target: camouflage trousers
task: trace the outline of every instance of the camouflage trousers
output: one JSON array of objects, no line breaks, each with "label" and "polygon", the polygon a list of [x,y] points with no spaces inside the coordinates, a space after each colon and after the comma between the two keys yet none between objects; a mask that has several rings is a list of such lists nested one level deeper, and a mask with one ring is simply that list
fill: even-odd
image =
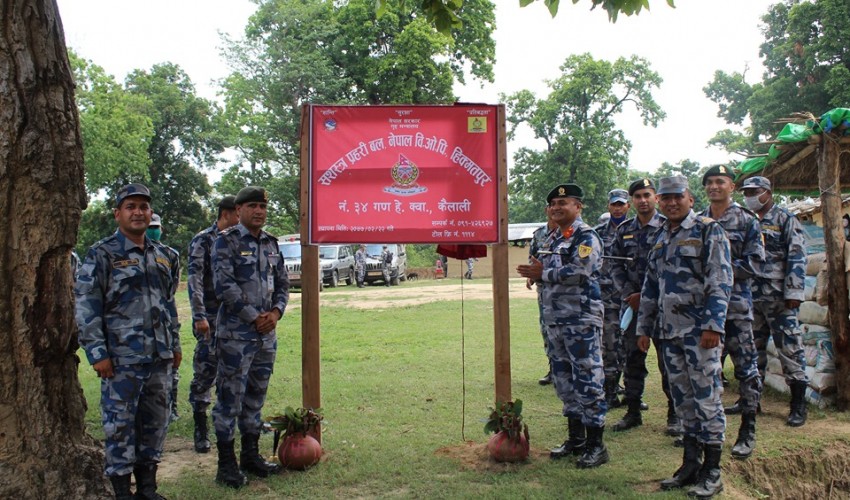
[{"label": "camouflage trousers", "polygon": [[[218,359],[216,353],[216,343],[214,333],[208,340],[202,335],[196,333],[195,337],[197,341],[194,352],[193,361],[193,375],[189,391],[189,400],[194,412],[206,412],[211,402],[211,389],[215,383]],[[210,333],[215,332],[215,322],[210,320]]]},{"label": "camouflage trousers", "polygon": [[547,325],[547,332],[551,354],[552,375],[556,392],[563,403],[563,415],[572,418],[580,418],[586,426],[600,427],[605,425],[607,406],[604,397],[604,374],[602,361],[601,336],[600,328],[595,326],[559,325]]},{"label": "camouflage trousers", "polygon": [[552,369],[552,357],[550,343],[548,337],[547,330],[546,326],[543,321],[543,307],[542,303],[540,299],[540,294],[538,289],[538,298],[539,320],[539,326],[543,341],[544,351],[546,355],[548,362],[550,373]]},{"label": "camouflage trousers", "polygon": [[602,343],[604,374],[606,379],[618,377],[621,371],[622,361],[620,358],[622,350],[622,336],[620,328],[620,307],[613,308],[609,307],[605,307],[604,312],[602,334]]},{"label": "camouflage trousers", "polygon": [[757,363],[758,355],[753,338],[753,324],[751,320],[737,318],[733,319],[727,318],[726,324],[724,348],[731,358],[735,369],[734,374],[739,383],[739,392],[742,406],[744,413],[756,413],[762,389],[762,381],[759,375]]},{"label": "camouflage trousers", "polygon": [[806,364],[797,315],[799,309],[787,310],[783,300],[776,301],[754,302],[753,336],[758,355],[758,370],[763,380],[767,363],[767,356],[766,349],[768,340],[772,335],[778,354],[787,384],[796,381],[809,382],[805,370]]},{"label": "camouflage trousers", "polygon": [[110,476],[119,476],[131,473],[136,464],[159,463],[167,431],[170,399],[170,388],[173,360],[159,360],[151,363],[128,365],[114,365],[114,377],[101,380],[101,403],[102,419],[105,437],[105,475]]},{"label": "camouflage trousers", "polygon": [[270,378],[273,372],[277,343],[276,336],[269,336],[260,341],[248,341],[229,339],[217,339],[217,347],[218,365],[216,387],[217,399],[212,412],[216,436],[219,441],[230,441],[234,439],[237,422],[241,434],[259,434],[262,428],[261,411],[264,404]]},{"label": "camouflage trousers", "polygon": [[723,392],[720,360],[721,348],[705,349],[700,347],[700,331],[686,333],[684,337],[659,340],[663,360],[676,413],[682,423],[686,435],[695,436],[699,442],[706,444],[722,444],[725,439],[726,420],[721,398]]},{"label": "camouflage trousers", "polygon": [[[640,350],[637,345],[636,325],[637,321],[633,320],[623,335],[623,343],[625,347],[626,357],[623,374],[624,392],[624,401],[641,401],[645,390],[645,382],[649,373],[646,364],[647,353]],[[657,364],[661,377],[662,389],[667,399],[671,402],[670,386],[659,342],[656,340],[652,341],[657,357]]]},{"label": "camouflage trousers", "polygon": [[361,284],[364,283],[366,271],[364,266],[360,266],[355,268],[355,274],[357,283]]}]

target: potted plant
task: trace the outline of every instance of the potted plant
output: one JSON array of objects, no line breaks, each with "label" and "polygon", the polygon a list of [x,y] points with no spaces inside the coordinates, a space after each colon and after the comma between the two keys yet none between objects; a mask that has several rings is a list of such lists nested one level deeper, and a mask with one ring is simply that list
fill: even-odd
[{"label": "potted plant", "polygon": [[490,416],[484,427],[485,434],[495,433],[488,441],[487,448],[491,457],[498,462],[518,462],[527,459],[530,449],[528,428],[526,424],[521,421],[522,401],[518,399],[514,402],[506,402],[499,404],[497,408],[490,408],[491,412]]},{"label": "potted plant", "polygon": [[[322,409],[286,407],[283,414],[269,418],[268,423],[275,431],[275,446],[280,463],[286,468],[296,470],[303,470],[317,463],[322,455],[322,446],[312,434],[316,433],[323,419]],[[277,443],[281,433],[283,433],[283,441],[278,447]]]}]

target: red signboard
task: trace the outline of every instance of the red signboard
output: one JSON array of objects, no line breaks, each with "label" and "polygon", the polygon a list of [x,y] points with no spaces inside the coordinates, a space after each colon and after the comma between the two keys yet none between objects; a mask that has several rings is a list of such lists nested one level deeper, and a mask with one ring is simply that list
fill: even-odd
[{"label": "red signboard", "polygon": [[329,106],[311,105],[310,110],[310,243],[493,243],[499,240],[498,207],[498,134],[497,105],[419,106]]}]

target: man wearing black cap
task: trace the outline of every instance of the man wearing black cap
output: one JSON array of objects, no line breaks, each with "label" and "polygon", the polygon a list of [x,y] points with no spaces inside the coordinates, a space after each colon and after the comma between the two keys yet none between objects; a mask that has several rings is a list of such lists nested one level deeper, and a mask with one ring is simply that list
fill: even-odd
[{"label": "man wearing black cap", "polygon": [[[634,319],[638,313],[642,287],[646,272],[648,255],[666,219],[656,209],[656,195],[655,186],[651,179],[643,178],[631,183],[628,192],[637,211],[637,216],[626,221],[618,227],[612,253],[617,259],[612,264],[613,280],[624,308],[629,308]],[[633,318],[624,331],[623,339],[626,349],[626,360],[624,373],[626,413],[623,418],[612,427],[616,431],[623,431],[642,425],[641,402],[648,373],[646,366],[646,353],[637,347],[636,322]],[[681,423],[676,415],[658,343],[655,343],[659,370],[662,376],[662,387],[668,401],[667,422],[667,435],[680,436],[682,432]]]},{"label": "man wearing black cap", "polygon": [[289,281],[276,238],[262,229],[266,222],[268,197],[264,188],[249,186],[239,191],[235,200],[239,223],[221,232],[214,244],[212,263],[216,296],[221,303],[216,320],[216,349],[219,362],[216,376],[217,398],[213,414],[219,456],[216,481],[229,487],[240,488],[248,482],[236,463],[234,444],[237,422],[241,435],[240,465],[243,470],[259,477],[266,477],[281,470],[279,465],[265,461],[259,451],[259,436],[262,429],[261,413],[275,361],[277,342],[275,329],[285,310],[289,296]]},{"label": "man wearing black cap", "polygon": [[547,330],[556,392],[563,403],[563,414],[568,418],[569,434],[564,444],[550,451],[550,456],[555,459],[582,454],[576,465],[580,468],[593,468],[608,462],[609,456],[603,441],[605,418],[607,407],[603,391],[604,376],[602,362],[601,334],[603,310],[599,281],[602,252],[602,244],[598,235],[581,220],[583,190],[575,184],[562,184],[552,190],[547,197],[551,219],[560,227],[553,233],[549,252],[540,252],[540,259],[530,257],[530,264],[517,266],[518,274],[542,284],[543,321]]},{"label": "man wearing black cap", "polygon": [[189,244],[188,287],[193,325],[193,333],[197,341],[193,361],[193,378],[190,385],[189,402],[193,409],[194,427],[194,448],[197,453],[208,453],[211,446],[208,434],[207,416],[206,412],[211,402],[210,390],[214,383],[218,361],[215,352],[215,341],[216,317],[220,303],[215,294],[211,262],[213,245],[220,232],[238,223],[238,217],[236,213],[235,196],[229,195],[222,198],[218,205],[217,220],[212,226],[196,234]]},{"label": "man wearing black cap", "polygon": [[142,184],[129,184],[118,191],[113,212],[119,229],[91,247],[79,272],[75,286],[76,314],[80,344],[93,368],[101,379],[101,398],[106,450],[105,474],[110,478],[117,499],[128,500],[132,498],[130,473],[136,476],[136,498],[158,499],[156,476],[168,425],[169,390],[172,370],[178,369],[182,358],[180,347],[179,324],[174,296],[179,282],[179,266],[174,252],[145,236],[152,215],[150,190]]},{"label": "man wearing black cap", "polygon": [[742,420],[737,439],[731,453],[734,458],[746,459],[752,454],[756,440],[756,415],[762,388],[762,381],[758,373],[757,356],[753,335],[753,306],[751,286],[752,278],[764,261],[765,254],[760,225],[756,216],[750,211],[733,202],[732,197],[735,187],[734,181],[735,175],[727,165],[716,165],[709,168],[703,176],[703,185],[711,204],[701,214],[717,221],[726,231],[730,244],[734,275],[734,284],[728,308],[724,347],[732,359],[735,369],[735,376],[739,383]]},{"label": "man wearing black cap", "polygon": [[[617,391],[621,370],[622,338],[620,332],[620,314],[622,302],[612,277],[612,259],[604,259],[601,264],[600,279],[601,296],[604,308],[602,337],[603,361],[605,380],[604,387],[606,400],[609,409],[619,407],[620,402],[617,396]],[[593,228],[602,240],[605,256],[611,256],[617,228],[625,220],[629,210],[628,193],[622,189],[614,189],[608,192],[608,218]]]},{"label": "man wearing black cap", "polygon": [[801,426],[806,422],[807,416],[805,393],[808,383],[808,377],[805,372],[806,365],[797,316],[801,302],[804,298],[804,283],[807,259],[803,229],[796,217],[787,210],[774,204],[771,182],[766,177],[754,176],[745,180],[741,188],[747,205],[759,217],[765,244],[765,259],[759,272],[753,279],[754,320],[753,325],[754,340],[758,353],[758,365],[760,376],[764,379],[767,360],[766,350],[768,339],[772,336],[778,352],[786,382],[791,390],[790,412],[786,424],[793,427]]}]

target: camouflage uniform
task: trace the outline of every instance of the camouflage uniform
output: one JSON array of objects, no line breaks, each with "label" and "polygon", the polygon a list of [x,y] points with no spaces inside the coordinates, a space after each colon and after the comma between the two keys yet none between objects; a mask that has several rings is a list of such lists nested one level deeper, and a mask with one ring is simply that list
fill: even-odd
[{"label": "camouflage uniform", "polygon": [[[533,231],[532,239],[529,248],[529,256],[539,260],[541,259],[540,250],[549,251],[553,236],[559,231],[556,229],[549,229],[547,224]],[[544,350],[549,360],[550,368],[551,373],[551,355],[546,328],[544,324],[543,317],[542,286],[540,282],[536,282],[535,286],[538,297],[539,321],[540,330],[543,340]]]},{"label": "camouflage uniform", "polygon": [[364,283],[366,271],[366,255],[365,250],[361,248],[355,252],[355,267],[356,279],[358,286],[362,287]]},{"label": "camouflage uniform", "polygon": [[[616,381],[619,377],[622,364],[622,338],[620,330],[620,313],[622,301],[612,275],[613,263],[611,259],[602,259],[599,278],[599,283],[601,291],[601,297],[604,309],[602,338],[604,374],[606,381],[613,381],[614,387],[605,390],[616,390]],[[601,238],[605,256],[613,255],[612,251],[617,232],[617,226],[613,221],[609,220],[593,228]]]},{"label": "camouflage uniform", "polygon": [[174,354],[180,352],[179,325],[174,295],[179,281],[179,264],[176,254],[163,244],[145,238],[144,248],[140,248],[117,231],[91,247],[79,272],[75,287],[77,325],[79,329],[79,341],[92,365],[109,358],[113,363],[114,377],[101,379],[101,405],[105,439],[107,476],[125,476],[132,472],[135,466],[159,463],[167,428],[169,405],[169,390]]},{"label": "camouflage uniform", "polygon": [[387,261],[387,257],[391,257],[391,252],[387,249],[383,249],[380,256],[380,263],[383,276],[386,286],[390,286],[390,271],[389,269],[390,265]]},{"label": "camouflage uniform", "polygon": [[640,308],[637,323],[637,336],[649,336],[659,341],[677,414],[682,421],[687,436],[695,436],[700,443],[718,445],[724,443],[726,422],[721,401],[722,390],[720,356],[721,348],[705,349],[699,347],[702,331],[724,332],[728,305],[733,282],[729,242],[721,226],[708,218],[698,216],[691,210],[678,228],[671,229],[669,221],[665,223],[648,257],[646,276],[641,292]]},{"label": "camouflage uniform", "polygon": [[[657,211],[645,226],[637,217],[630,218],[618,227],[612,250],[612,255],[632,260],[616,260],[611,263],[612,278],[619,293],[618,300],[622,303],[624,308],[629,307],[625,302],[630,295],[640,292],[645,278],[649,254],[662,228],[666,218]],[[637,321],[633,320],[622,335],[626,350],[626,360],[624,373],[625,391],[625,401],[639,404],[643,395],[648,372],[645,363],[647,354],[637,348]],[[662,388],[669,401],[671,399],[669,385],[659,345],[654,342],[658,360],[658,365],[662,378]]]},{"label": "camouflage uniform", "polygon": [[[733,202],[716,221],[723,227],[729,240],[734,274],[734,283],[728,309],[725,330],[725,349],[731,357],[735,368],[735,377],[740,382],[739,389],[744,413],[755,413],[758,407],[762,385],[757,366],[757,353],[753,338],[753,305],[751,283],[755,270],[764,260],[764,246],[759,222],[755,214]],[[709,207],[701,215],[708,217],[712,216]]]},{"label": "camouflage uniform", "polygon": [[604,376],[602,363],[601,334],[603,310],[598,280],[602,250],[601,240],[589,226],[578,219],[570,227],[571,235],[567,238],[557,230],[553,233],[550,249],[556,253],[540,256],[543,266],[541,299],[543,322],[546,327],[551,353],[553,375],[556,391],[563,404],[563,414],[570,418],[580,419],[585,426],[599,428],[604,427],[607,409],[603,388]]},{"label": "camouflage uniform", "polygon": [[763,378],[767,362],[766,349],[767,342],[772,333],[786,379],[790,386],[795,381],[808,382],[805,370],[805,362],[797,317],[798,309],[786,309],[784,302],[788,300],[804,301],[804,284],[806,265],[806,254],[802,228],[796,217],[784,208],[774,205],[760,221],[765,244],[765,259],[753,281],[754,320],[753,330],[758,356],[758,369]]},{"label": "camouflage uniform", "polygon": [[[188,280],[188,290],[192,312],[193,332],[197,342],[194,353],[193,364],[193,378],[190,385],[189,401],[195,412],[206,412],[211,401],[210,390],[215,381],[218,359],[215,352],[216,346],[215,336],[216,326],[216,318],[220,304],[215,294],[211,259],[214,242],[219,234],[218,226],[214,223],[211,227],[199,232],[191,241],[189,247]],[[195,330],[193,323],[205,320],[209,323],[209,339]]]},{"label": "camouflage uniform", "polygon": [[217,439],[221,441],[233,441],[237,422],[241,434],[259,434],[262,428],[261,413],[275,360],[277,341],[275,331],[260,335],[253,323],[260,313],[278,309],[283,317],[289,295],[289,281],[276,238],[263,230],[257,239],[241,223],[221,232],[214,245],[212,264],[216,295],[221,303],[216,322],[217,355],[219,359],[216,384],[217,400],[212,412]]}]

